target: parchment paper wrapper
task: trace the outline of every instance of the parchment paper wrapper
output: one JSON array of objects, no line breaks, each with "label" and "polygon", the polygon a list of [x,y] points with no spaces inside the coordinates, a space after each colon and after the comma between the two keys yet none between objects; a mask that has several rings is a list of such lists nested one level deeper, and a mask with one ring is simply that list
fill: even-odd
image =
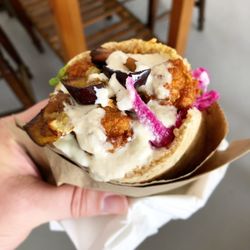
[{"label": "parchment paper wrapper", "polygon": [[[196,153],[192,161],[187,161],[190,165],[185,168],[189,170],[178,175],[165,179],[157,180],[147,183],[132,185],[123,185],[111,183],[100,182],[93,180],[85,169],[81,168],[63,156],[53,151],[49,147],[42,148],[35,146],[28,148],[24,142],[23,145],[35,162],[38,155],[40,159],[39,162],[43,159],[43,164],[39,166],[39,168],[45,180],[46,180],[59,186],[65,184],[70,184],[85,188],[89,188],[97,190],[106,191],[126,195],[132,197],[140,197],[164,193],[189,184],[200,178],[205,174],[221,167],[224,165],[233,161],[250,151],[250,139],[241,140],[232,142],[225,151],[216,150],[226,135],[227,131],[227,123],[223,112],[220,108],[218,104],[214,104],[214,106],[203,112],[205,123],[205,129],[203,143],[200,143],[199,153]],[[30,140],[24,131],[16,127],[14,129],[13,127],[14,133],[18,133],[20,142]]]},{"label": "parchment paper wrapper", "polygon": [[[225,175],[229,163],[222,166],[221,165],[225,161],[229,162],[233,159],[246,151],[250,144],[250,140],[240,141],[232,143],[229,149],[227,141],[223,140],[218,149],[217,156],[214,158],[221,167],[202,175],[194,181],[173,190],[156,195],[130,199],[129,212],[125,215],[115,215],[65,220],[58,222],[52,222],[50,225],[52,230],[65,230],[72,241],[77,250],[130,250],[134,249],[144,241],[148,237],[157,233],[160,227],[174,219],[187,219],[197,211],[203,207],[216,187]],[[211,162],[207,161],[209,167]],[[216,167],[216,164],[212,166]]]},{"label": "parchment paper wrapper", "polygon": [[109,183],[99,182],[92,179],[89,174],[62,157],[48,149],[44,151],[49,161],[51,169],[51,175],[46,176],[50,178],[53,176],[55,182],[58,186],[65,183],[75,185],[81,187],[90,188],[98,190],[107,191],[125,195],[132,197],[140,197],[164,193],[175,189],[193,182],[207,173],[224,166],[224,165],[233,161],[239,158],[250,151],[250,139],[233,141],[225,151],[215,151],[212,156],[205,161],[196,169],[188,175],[176,180],[155,181],[142,186],[128,186]]},{"label": "parchment paper wrapper", "polygon": [[[193,183],[165,193],[146,197],[134,198],[130,198],[130,204],[128,213],[124,215],[104,216],[66,220],[58,222],[53,221],[50,225],[51,230],[65,230],[75,246],[79,250],[131,250],[136,248],[144,240],[151,235],[156,234],[160,227],[174,219],[187,219],[198,210],[202,208],[206,203],[213,191],[223,178],[227,168],[227,165],[203,176]],[[226,148],[228,144],[224,140],[219,148],[222,150]]]}]

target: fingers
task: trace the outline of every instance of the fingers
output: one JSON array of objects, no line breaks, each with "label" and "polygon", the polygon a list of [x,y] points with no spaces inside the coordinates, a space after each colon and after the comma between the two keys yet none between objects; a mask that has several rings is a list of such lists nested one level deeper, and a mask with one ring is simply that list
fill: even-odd
[{"label": "fingers", "polygon": [[[36,179],[31,188],[27,188],[26,193],[30,203],[31,203],[31,211],[35,212],[32,218],[32,222],[34,226],[53,220],[57,220],[71,218],[110,214],[121,214],[126,212],[128,208],[128,202],[126,197],[109,193],[100,192],[78,188],[69,185],[65,185],[60,187],[55,187]],[[30,120],[47,104],[47,100],[44,100],[25,111],[16,115],[16,119],[24,123]]]},{"label": "fingers", "polygon": [[72,217],[76,218],[84,216],[90,216],[106,214],[116,214],[125,213],[127,209],[127,200],[124,196],[116,195],[111,193],[99,192],[93,190],[89,190],[76,187],[73,194],[72,198],[71,207],[71,213]]},{"label": "fingers", "polygon": [[[127,198],[123,196],[117,195],[111,193],[99,192],[92,190],[83,189],[75,187],[69,185],[65,185],[60,187],[55,187],[45,183],[41,182],[32,190],[37,193],[35,197],[40,197],[35,201],[36,205],[36,213],[35,217],[37,218],[36,225],[42,224],[51,220],[59,220],[64,219],[84,217],[100,215],[115,214],[122,214],[126,212],[128,208],[128,202]],[[31,193],[30,197],[34,197]]]},{"label": "fingers", "polygon": [[18,120],[24,123],[28,122],[29,121],[36,115],[40,112],[41,109],[45,107],[48,102],[48,99],[41,101],[30,108],[26,110],[25,111],[15,115],[17,119]]},{"label": "fingers", "polygon": [[47,165],[47,161],[39,146],[35,144],[25,132],[17,127],[16,125],[16,121],[22,125],[29,121],[39,113],[42,108],[47,104],[48,100],[43,100],[25,111],[17,114],[13,116],[6,117],[1,121],[0,119],[0,126],[1,130],[0,133],[7,134],[12,138],[19,144],[29,152],[33,159],[37,164],[46,165]]}]

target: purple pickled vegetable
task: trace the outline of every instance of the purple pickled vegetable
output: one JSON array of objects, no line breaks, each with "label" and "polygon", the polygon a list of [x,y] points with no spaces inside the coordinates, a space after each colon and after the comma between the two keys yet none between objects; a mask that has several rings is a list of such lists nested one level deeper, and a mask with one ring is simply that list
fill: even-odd
[{"label": "purple pickled vegetable", "polygon": [[176,120],[175,124],[175,128],[179,128],[182,124],[183,120],[185,119],[187,115],[188,109],[182,109],[178,111]]},{"label": "purple pickled vegetable", "polygon": [[203,93],[198,97],[193,105],[195,107],[201,111],[202,111],[209,107],[215,102],[219,99],[219,94],[217,91],[213,90],[207,92],[207,88],[210,82],[210,78],[209,78],[207,70],[201,67],[196,69],[192,72],[194,78],[198,80],[200,89],[201,89]]},{"label": "purple pickled vegetable", "polygon": [[212,90],[210,91],[205,93],[198,97],[195,102],[193,106],[202,111],[209,107],[215,102],[219,99],[219,93],[216,91]]},{"label": "purple pickled vegetable", "polygon": [[144,103],[134,87],[135,83],[135,82],[131,76],[129,76],[126,81],[126,87],[128,91],[133,102],[133,106],[136,114],[140,122],[149,128],[152,132],[154,136],[154,138],[152,142],[151,140],[152,145],[156,147],[162,147],[166,146],[173,141],[174,137],[173,131],[174,127],[166,128],[160,120],[158,120],[154,113],[150,110],[148,106]]},{"label": "purple pickled vegetable", "polygon": [[194,78],[198,80],[199,84],[199,88],[204,92],[208,91],[207,90],[207,88],[210,82],[210,80],[207,70],[204,68],[200,67],[192,71],[192,74]]},{"label": "purple pickled vegetable", "polygon": [[106,65],[106,61],[109,56],[112,52],[112,50],[101,47],[97,47],[99,48],[96,48],[92,50],[91,50],[90,54],[91,60],[97,67],[102,68],[103,65]]}]

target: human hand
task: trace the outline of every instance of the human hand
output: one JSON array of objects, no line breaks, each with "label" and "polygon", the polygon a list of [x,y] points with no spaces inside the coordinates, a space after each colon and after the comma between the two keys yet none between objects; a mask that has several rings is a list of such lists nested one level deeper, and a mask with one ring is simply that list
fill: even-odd
[{"label": "human hand", "polygon": [[[11,131],[10,127],[13,127],[15,121],[13,116],[0,119],[0,182],[1,186],[0,191],[0,250],[13,250],[29,235],[32,229],[51,220],[57,220],[69,218],[76,218],[85,216],[89,216],[109,214],[117,214],[126,213],[128,206],[128,202],[125,197],[109,193],[99,192],[91,190],[83,189],[69,185],[64,185],[60,187],[53,186],[44,182],[41,178],[34,163],[27,154],[25,150],[18,141],[20,139]],[[44,106],[45,101],[20,114],[16,115],[17,119],[24,122],[29,120]],[[29,147],[38,147],[30,140],[23,142]]]}]

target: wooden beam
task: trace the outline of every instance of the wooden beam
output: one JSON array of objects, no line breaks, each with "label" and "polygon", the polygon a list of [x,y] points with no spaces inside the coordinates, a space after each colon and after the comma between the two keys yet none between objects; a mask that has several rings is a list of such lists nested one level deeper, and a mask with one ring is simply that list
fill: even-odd
[{"label": "wooden beam", "polygon": [[0,73],[3,78],[4,78],[8,85],[13,91],[16,96],[26,109],[34,104],[34,100],[32,96],[26,87],[24,81],[23,83],[23,79],[18,78],[16,73],[9,63],[8,62],[3,56],[2,52],[0,50]]},{"label": "wooden beam", "polygon": [[63,4],[61,0],[49,0],[57,28],[63,50],[64,60],[67,61],[71,58],[87,49],[84,32],[84,29],[81,18],[79,5],[78,0],[63,0]]},{"label": "wooden beam", "polygon": [[192,13],[194,5],[194,0],[172,0],[172,10],[170,16],[170,24],[168,36],[168,45],[176,49],[179,54],[183,55],[185,51],[189,33],[192,16]]},{"label": "wooden beam", "polygon": [[155,20],[156,22],[157,15],[157,11],[159,3],[159,0],[147,0],[149,1],[148,6],[148,16],[147,25],[151,32],[154,32]]}]

